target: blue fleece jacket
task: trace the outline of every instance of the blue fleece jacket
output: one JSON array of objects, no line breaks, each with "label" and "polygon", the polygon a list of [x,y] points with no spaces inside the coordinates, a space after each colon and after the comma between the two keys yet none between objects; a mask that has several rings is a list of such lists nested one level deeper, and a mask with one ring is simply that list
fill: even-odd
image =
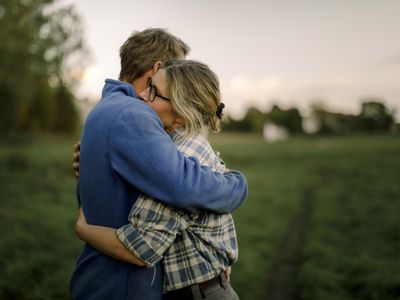
[{"label": "blue fleece jacket", "polygon": [[[247,184],[244,176],[237,172],[231,172],[221,175],[201,166],[196,158],[188,158],[182,155],[165,132],[158,116],[146,103],[138,99],[131,85],[123,82],[108,79],[103,89],[102,99],[91,112],[86,121],[81,139],[80,168],[78,195],[88,223],[118,228],[128,222],[128,214],[139,193],[145,193],[171,206],[194,212],[201,210],[209,210],[222,213],[229,213],[241,205],[247,195]],[[71,296],[77,300],[117,300],[121,299],[154,300],[162,298],[163,276],[161,265],[151,268],[139,267],[118,261],[106,256],[86,244],[80,255],[70,283]]]}]

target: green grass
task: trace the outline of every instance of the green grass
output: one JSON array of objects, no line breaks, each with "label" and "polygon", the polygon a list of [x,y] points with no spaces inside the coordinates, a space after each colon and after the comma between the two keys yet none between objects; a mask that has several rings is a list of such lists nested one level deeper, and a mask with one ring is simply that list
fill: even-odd
[{"label": "green grass", "polygon": [[[298,209],[300,199],[304,190],[313,180],[312,174],[307,174],[308,166],[306,161],[298,158],[308,153],[303,141],[299,143],[293,142],[281,144],[268,144],[261,140],[254,137],[246,138],[242,136],[229,139],[222,137],[220,142],[216,136],[214,143],[214,148],[220,151],[229,168],[241,170],[246,176],[249,186],[249,195],[245,204],[234,215],[239,244],[239,262],[233,269],[232,279],[234,287],[242,299],[264,299],[265,287],[269,274],[269,268],[276,250],[286,230],[289,220]],[[303,147],[297,151],[293,151],[292,146]]]},{"label": "green grass", "polygon": [[68,299],[68,281],[76,260],[81,243],[76,239],[73,230],[77,207],[74,194],[75,182],[70,168],[71,156],[71,141],[57,140],[49,140],[29,145],[8,146],[0,148],[0,180],[1,184],[0,197],[1,201],[0,220],[0,268],[1,272],[0,289],[0,299]]},{"label": "green grass", "polygon": [[304,249],[304,261],[301,272],[302,299],[400,299],[400,220],[399,216],[400,208],[400,143],[399,139],[375,138],[369,139],[370,143],[357,143],[350,149],[340,152],[329,153],[329,160],[319,162],[317,169],[322,180],[316,192],[314,213]]},{"label": "green grass", "polygon": [[242,299],[280,299],[267,294],[267,281],[274,277],[271,267],[282,248],[282,239],[288,234],[289,224],[296,212],[300,210],[301,197],[311,191],[311,211],[303,242],[298,249],[300,264],[296,276],[288,279],[296,289],[295,299],[400,299],[400,293],[400,149],[400,138],[395,136],[372,136],[325,138],[300,138],[273,144],[266,143],[254,137],[246,138],[234,135],[229,137],[214,137],[214,147],[220,150],[229,167],[242,170],[248,178],[250,192],[246,204],[234,214],[239,238],[240,253],[239,262],[233,269],[233,284]]},{"label": "green grass", "polygon": [[[283,142],[268,144],[256,136],[234,135],[212,136],[213,145],[221,153],[229,168],[241,170],[246,176],[249,186],[249,196],[245,204],[234,213],[240,249],[238,263],[233,267],[232,284],[242,299],[274,299],[268,292],[268,283],[273,277],[274,264],[279,264],[278,255],[287,245],[283,242],[289,231],[293,230],[292,221],[302,207],[305,197],[310,197],[311,208],[305,232],[297,233],[304,235],[303,243],[293,246],[298,260],[298,269],[295,276],[288,277],[288,283],[296,287],[296,299],[312,300],[347,299],[400,299],[400,172],[400,138],[396,136],[371,136],[324,138],[298,138]],[[75,184],[70,165],[73,140],[45,138],[39,142],[22,145],[0,145],[0,271],[0,299],[69,299],[68,282],[82,243],[75,237],[73,228],[76,214]]]}]

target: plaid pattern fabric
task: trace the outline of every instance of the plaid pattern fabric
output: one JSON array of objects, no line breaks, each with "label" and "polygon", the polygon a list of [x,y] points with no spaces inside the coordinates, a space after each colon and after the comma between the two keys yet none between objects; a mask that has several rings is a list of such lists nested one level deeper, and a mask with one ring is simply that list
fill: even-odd
[{"label": "plaid pattern fabric", "polygon": [[[130,223],[118,229],[117,234],[119,239],[128,249],[145,262],[147,267],[152,267],[162,259],[165,273],[165,291],[178,289],[189,285],[202,282],[215,277],[238,259],[238,249],[235,228],[231,214],[217,214],[209,212],[203,212],[199,214],[190,213],[170,207],[144,195],[140,195],[134,205],[129,216]],[[183,139],[176,132],[172,137],[173,141],[184,155],[197,157],[201,164],[208,166],[214,171],[223,173],[226,168],[218,156],[213,150],[206,138],[199,134]]]}]

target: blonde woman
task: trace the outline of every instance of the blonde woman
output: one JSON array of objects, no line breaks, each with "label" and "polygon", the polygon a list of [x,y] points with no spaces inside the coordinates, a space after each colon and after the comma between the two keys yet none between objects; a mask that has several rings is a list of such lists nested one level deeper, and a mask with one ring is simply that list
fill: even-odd
[{"label": "blonde woman", "polygon": [[[136,201],[129,216],[130,223],[118,229],[87,224],[84,215],[81,210],[76,226],[77,236],[96,249],[116,259],[154,269],[154,273],[164,271],[164,299],[238,299],[224,272],[238,259],[238,249],[233,219],[230,214],[219,214],[203,211],[192,213],[170,207],[145,195],[141,195]],[[213,171],[224,173],[226,168],[207,140],[207,134],[209,130],[216,132],[220,131],[220,122],[223,117],[222,111],[224,106],[220,99],[218,78],[206,65],[199,62],[187,60],[172,60],[165,63],[149,82],[149,86],[142,95],[145,100],[158,114],[165,130],[169,132],[173,141],[184,155],[197,157],[201,164],[210,167]],[[162,261],[162,269],[157,270],[158,261]],[[163,149],[159,149],[161,156]],[[164,178],[159,178],[161,183]]]}]

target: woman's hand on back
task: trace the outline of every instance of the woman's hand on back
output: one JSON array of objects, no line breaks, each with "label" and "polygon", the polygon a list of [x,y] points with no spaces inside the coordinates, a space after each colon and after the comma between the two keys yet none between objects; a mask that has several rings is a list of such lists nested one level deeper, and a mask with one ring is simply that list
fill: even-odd
[{"label": "woman's hand on back", "polygon": [[79,169],[80,151],[80,141],[79,141],[74,144],[73,149],[72,163],[72,167],[74,172],[75,177],[79,177]]}]

